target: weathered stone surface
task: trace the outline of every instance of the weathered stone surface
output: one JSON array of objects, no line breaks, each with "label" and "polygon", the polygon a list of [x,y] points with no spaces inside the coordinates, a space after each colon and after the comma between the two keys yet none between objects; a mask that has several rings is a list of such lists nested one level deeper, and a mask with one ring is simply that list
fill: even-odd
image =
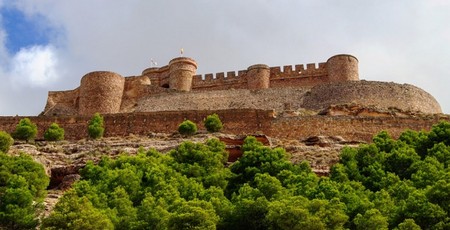
[{"label": "weathered stone surface", "polygon": [[252,65],[246,70],[235,72],[221,72],[216,74],[196,75],[197,64],[193,59],[185,57],[179,57],[170,61],[168,65],[159,68],[154,67],[144,70],[140,76],[124,77],[111,72],[99,71],[86,74],[82,79],[80,87],[74,90],[49,93],[47,104],[42,115],[91,115],[96,112],[105,113],[123,113],[159,111],[243,109],[272,109],[280,112],[288,107],[292,110],[307,109],[322,110],[332,105],[355,103],[364,107],[374,106],[380,109],[395,108],[405,111],[417,111],[423,113],[441,113],[440,106],[432,96],[417,87],[392,83],[379,82],[359,81],[358,60],[351,55],[341,54],[329,58],[326,63],[313,64],[301,65],[277,67],[272,67],[262,64]]},{"label": "weathered stone surface", "polygon": [[379,110],[398,109],[398,110],[433,114],[438,113],[442,113],[439,103],[428,93],[421,89],[412,85],[370,81],[347,81],[337,83],[320,85],[313,87],[310,91],[304,98],[304,102],[302,106],[307,109],[320,110],[328,107],[332,105],[350,104],[350,103],[359,105],[362,107],[373,107]]}]

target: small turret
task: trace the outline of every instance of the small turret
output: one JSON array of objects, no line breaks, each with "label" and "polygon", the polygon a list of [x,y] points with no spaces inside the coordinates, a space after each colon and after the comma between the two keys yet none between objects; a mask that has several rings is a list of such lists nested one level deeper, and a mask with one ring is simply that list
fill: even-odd
[{"label": "small turret", "polygon": [[253,65],[247,68],[247,80],[248,88],[251,89],[265,89],[269,88],[270,80],[270,67],[264,64],[256,64],[258,65]]},{"label": "small turret", "polygon": [[169,62],[169,88],[180,91],[191,91],[192,85],[192,81],[193,77],[196,73],[197,67],[197,63],[193,59],[185,57],[181,57],[173,59]]},{"label": "small turret", "polygon": [[326,65],[328,76],[331,82],[354,81],[359,81],[358,64],[358,59],[351,55],[343,54],[339,54],[341,55],[336,55],[331,57],[327,60]]}]

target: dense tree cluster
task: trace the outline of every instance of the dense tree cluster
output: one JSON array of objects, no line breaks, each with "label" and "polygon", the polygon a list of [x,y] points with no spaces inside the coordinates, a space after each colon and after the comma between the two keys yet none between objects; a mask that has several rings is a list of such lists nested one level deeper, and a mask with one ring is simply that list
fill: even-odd
[{"label": "dense tree cluster", "polygon": [[227,156],[224,144],[215,139],[208,140],[205,144],[185,142],[176,149],[165,155],[153,150],[141,151],[135,156],[123,155],[114,160],[105,157],[96,165],[90,163],[81,171],[82,179],[58,203],[53,214],[43,222],[46,229],[96,229],[99,225],[103,229],[334,229],[450,229],[450,122],[437,124],[430,132],[405,131],[398,140],[394,140],[384,131],[375,136],[372,143],[355,148],[344,148],[340,162],[332,167],[330,177],[317,177],[306,162],[296,165],[291,163],[284,149],[278,148],[272,149],[264,146],[251,136],[247,138],[242,148],[244,152],[243,156],[229,167],[224,166]]},{"label": "dense tree cluster", "polygon": [[31,157],[23,154],[19,156],[10,156],[0,152],[0,229],[35,229],[38,223],[37,215],[42,208],[42,202],[46,193],[46,188],[49,183],[49,179],[45,173],[43,166],[33,161]]}]

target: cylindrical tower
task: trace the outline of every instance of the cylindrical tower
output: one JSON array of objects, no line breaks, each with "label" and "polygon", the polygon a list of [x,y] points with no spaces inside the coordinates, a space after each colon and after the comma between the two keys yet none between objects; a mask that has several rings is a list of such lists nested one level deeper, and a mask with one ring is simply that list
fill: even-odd
[{"label": "cylindrical tower", "polygon": [[80,89],[79,114],[86,115],[91,115],[97,112],[100,113],[118,113],[120,109],[124,87],[125,79],[120,75],[112,72],[104,71],[98,71],[86,74],[81,80]]},{"label": "cylindrical tower", "polygon": [[339,54],[341,55],[336,55],[329,58],[326,63],[326,66],[329,79],[334,82],[351,81],[359,81],[358,64],[358,59],[351,55],[343,54]]},{"label": "cylindrical tower", "polygon": [[270,82],[270,67],[264,64],[257,64],[249,67],[248,66],[247,73],[247,80],[248,88],[251,89],[265,89],[269,88]]},{"label": "cylindrical tower", "polygon": [[169,88],[174,89],[180,91],[190,91],[192,87],[192,81],[193,77],[196,73],[197,67],[197,63],[193,59],[185,57],[181,57],[173,59],[169,62],[169,73],[170,71],[169,80]]}]

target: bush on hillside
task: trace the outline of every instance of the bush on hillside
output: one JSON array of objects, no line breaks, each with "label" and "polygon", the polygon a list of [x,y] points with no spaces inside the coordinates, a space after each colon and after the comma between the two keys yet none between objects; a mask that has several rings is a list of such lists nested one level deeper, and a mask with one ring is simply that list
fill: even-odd
[{"label": "bush on hillside", "polygon": [[14,141],[12,137],[7,133],[3,131],[0,131],[0,152],[8,153],[10,147],[13,143]]},{"label": "bush on hillside", "polygon": [[45,131],[44,135],[44,139],[48,141],[56,141],[63,140],[65,132],[63,128],[59,127],[60,126],[56,123],[52,123],[49,128]]},{"label": "bush on hillside", "polygon": [[104,131],[104,120],[102,116],[98,113],[95,113],[89,123],[88,130],[89,137],[93,139],[98,139],[102,137],[103,137]]},{"label": "bush on hillside", "polygon": [[211,114],[213,115],[208,115],[204,122],[204,124],[208,132],[219,132],[223,127],[223,125],[218,115],[216,114]]},{"label": "bush on hillside", "polygon": [[28,118],[24,118],[20,120],[19,123],[16,127],[16,129],[14,133],[13,132],[13,137],[19,140],[24,140],[28,142],[29,141],[34,140],[34,139],[36,136],[38,130],[36,124],[32,123],[30,119]]},{"label": "bush on hillside", "polygon": [[190,136],[190,135],[194,135],[197,131],[197,127],[196,124],[189,120],[184,120],[179,126],[178,130],[180,134]]}]

